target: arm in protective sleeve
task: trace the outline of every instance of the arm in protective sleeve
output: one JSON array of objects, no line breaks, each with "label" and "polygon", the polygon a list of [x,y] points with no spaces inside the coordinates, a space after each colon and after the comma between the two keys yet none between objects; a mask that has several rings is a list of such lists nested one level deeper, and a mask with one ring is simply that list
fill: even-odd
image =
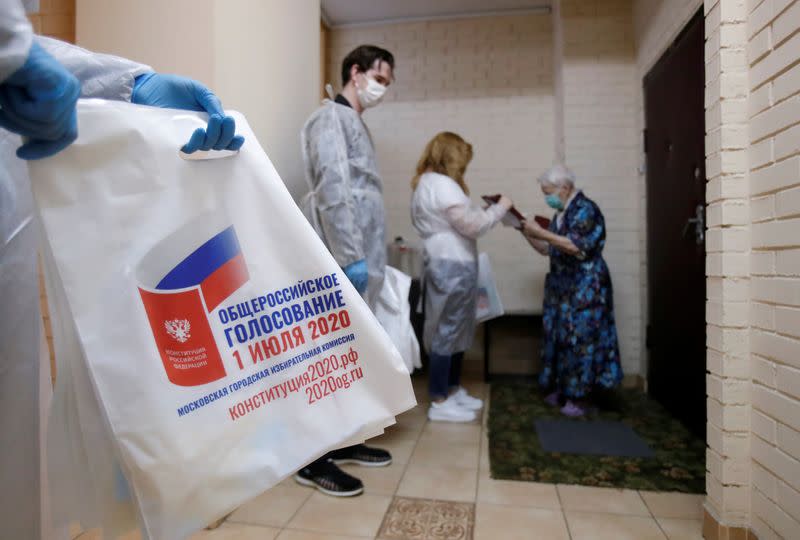
[{"label": "arm in protective sleeve", "polygon": [[470,204],[458,205],[447,208],[446,215],[448,222],[461,234],[469,238],[476,239],[489,231],[496,223],[500,221],[507,212],[507,208],[500,204],[495,204],[484,210],[471,203]]},{"label": "arm in protective sleeve", "polygon": [[151,67],[116,56],[92,52],[74,45],[50,38],[39,36],[35,36],[36,42],[57,60],[81,82],[81,98],[98,98],[121,101],[130,101],[135,78],[140,75],[153,71]]},{"label": "arm in protective sleeve", "polygon": [[334,107],[328,113],[320,116],[308,135],[306,151],[317,157],[311,164],[318,181],[315,189],[320,220],[330,252],[342,268],[366,258],[363,246],[363,237],[356,218],[348,159],[347,140]]},{"label": "arm in protective sleeve", "polygon": [[32,28],[26,16],[24,8],[20,0],[0,0],[0,82],[2,82],[24,64],[28,56],[32,42],[33,36]]}]

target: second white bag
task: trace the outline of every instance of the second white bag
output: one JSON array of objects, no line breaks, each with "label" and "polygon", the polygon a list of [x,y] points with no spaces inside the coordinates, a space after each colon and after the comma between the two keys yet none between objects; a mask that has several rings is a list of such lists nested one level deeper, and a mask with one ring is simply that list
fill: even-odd
[{"label": "second white bag", "polygon": [[489,255],[485,252],[479,254],[478,269],[477,304],[476,305],[476,323],[481,323],[496,318],[501,317],[504,313],[504,308],[502,303],[494,276]]},{"label": "second white bag", "polygon": [[[178,149],[206,119],[199,114],[99,101],[79,102],[79,140],[64,152],[31,166],[32,185],[44,230],[49,292],[53,299],[59,379],[53,407],[69,425],[56,428],[63,440],[49,448],[51,462],[74,467],[69,476],[99,480],[85,482],[84,505],[102,505],[118,499],[114,457],[119,458],[140,514],[144,537],[165,540],[183,538],[259,494],[325,452],[379,431],[393,422],[393,417],[416,404],[408,375],[395,347],[302,215],[242,116],[234,113],[238,131],[248,140],[238,156],[192,162],[179,157]],[[114,450],[92,459],[93,441]]]},{"label": "second white bag", "polygon": [[387,266],[383,286],[378,298],[375,310],[376,317],[394,343],[404,361],[409,373],[422,367],[419,344],[411,322],[411,307],[409,301],[409,296],[412,280],[410,276],[395,268]]}]

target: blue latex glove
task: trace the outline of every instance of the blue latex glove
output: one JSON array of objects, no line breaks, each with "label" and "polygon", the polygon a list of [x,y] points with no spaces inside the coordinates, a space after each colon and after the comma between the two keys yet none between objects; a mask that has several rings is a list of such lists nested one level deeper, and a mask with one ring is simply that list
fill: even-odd
[{"label": "blue latex glove", "polygon": [[362,259],[343,268],[345,274],[359,293],[362,294],[366,292],[368,284],[368,274],[366,261]]},{"label": "blue latex glove", "polygon": [[27,139],[16,153],[19,158],[29,160],[44,158],[55,154],[65,148],[77,138],[77,127],[76,104],[81,89],[79,81],[34,41],[25,64],[0,84],[0,126]]},{"label": "blue latex glove", "polygon": [[209,116],[207,129],[197,128],[188,143],[180,149],[186,153],[192,153],[198,150],[238,150],[244,144],[244,137],[235,135],[235,122],[233,117],[226,116],[219,99],[212,91],[197,81],[179,76],[154,73],[147,73],[136,78],[131,99],[133,103],[158,107],[207,112]]}]

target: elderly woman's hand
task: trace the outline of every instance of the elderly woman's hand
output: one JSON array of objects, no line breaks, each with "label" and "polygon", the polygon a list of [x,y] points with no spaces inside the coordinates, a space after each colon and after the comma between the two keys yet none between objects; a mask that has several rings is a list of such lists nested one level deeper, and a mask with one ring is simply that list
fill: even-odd
[{"label": "elderly woman's hand", "polygon": [[523,222],[523,228],[522,230],[524,235],[530,238],[539,239],[543,239],[547,231],[543,228],[533,219],[528,219]]},{"label": "elderly woman's hand", "polygon": [[529,219],[522,222],[522,231],[523,235],[527,241],[540,255],[549,256],[549,243],[541,238],[542,233],[549,233],[544,229],[533,219]]}]

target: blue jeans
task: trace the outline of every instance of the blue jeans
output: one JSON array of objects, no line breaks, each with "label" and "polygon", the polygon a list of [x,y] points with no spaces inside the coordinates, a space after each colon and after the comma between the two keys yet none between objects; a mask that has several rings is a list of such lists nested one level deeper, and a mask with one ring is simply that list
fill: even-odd
[{"label": "blue jeans", "polygon": [[452,355],[443,355],[432,353],[429,356],[430,369],[429,376],[429,393],[432,399],[446,399],[450,393],[450,389],[460,386],[460,379],[464,355],[463,351]]}]

